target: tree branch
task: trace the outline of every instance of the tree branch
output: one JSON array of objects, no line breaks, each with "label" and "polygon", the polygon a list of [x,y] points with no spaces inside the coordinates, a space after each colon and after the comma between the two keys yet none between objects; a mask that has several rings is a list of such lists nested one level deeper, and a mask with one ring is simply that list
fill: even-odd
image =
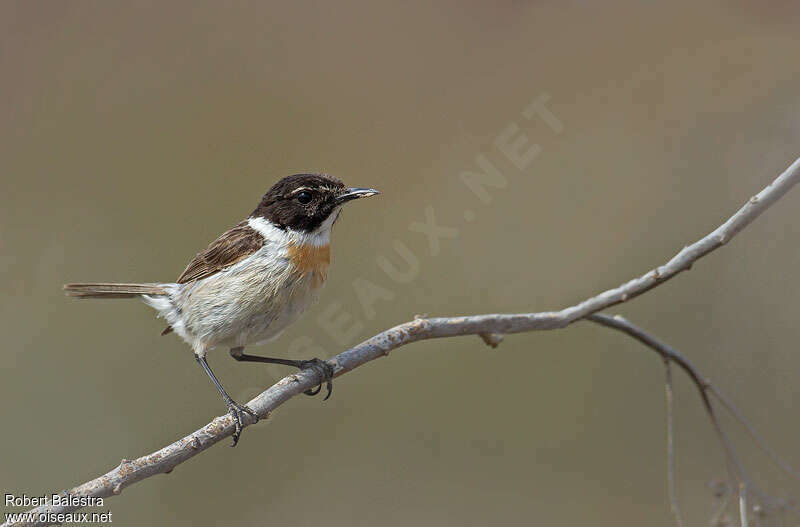
[{"label": "tree branch", "polygon": [[[499,341],[496,335],[563,328],[575,321],[586,318],[599,311],[634,298],[690,268],[694,262],[726,243],[767,209],[800,181],[800,157],[788,169],[763,190],[754,196],[721,226],[696,242],[684,248],[665,264],[610,290],[559,311],[521,314],[493,314],[440,318],[419,318],[391,328],[334,357],[330,361],[335,368],[335,376],[340,376],[371,360],[388,355],[390,351],[419,340],[468,335],[495,335],[489,340]],[[159,473],[165,473],[232,434],[234,427],[230,415],[219,416],[197,431],[157,451],[134,460],[122,460],[119,466],[99,477],[61,493],[75,497],[108,497],[120,494],[125,487]],[[247,403],[262,418],[292,397],[316,386],[321,380],[316,372],[306,370],[284,378]],[[68,513],[82,508],[77,504],[55,506],[51,504],[31,509],[32,513],[45,515],[39,519],[12,525],[50,525],[58,522],[52,515]],[[590,320],[613,327],[606,318],[618,320],[604,315],[595,315]],[[696,384],[703,381],[693,368],[685,369]],[[711,407],[705,390],[701,390],[706,409]],[[252,418],[247,416],[245,426],[252,424]],[[674,356],[668,358],[683,366]],[[1,527],[11,527],[8,522]]]},{"label": "tree branch", "polygon": [[666,428],[667,430],[667,468],[668,492],[670,504],[670,508],[675,520],[677,527],[683,527],[683,522],[678,499],[675,454],[674,440],[675,432],[674,434],[673,388],[670,361],[665,359],[664,361],[665,375]]}]

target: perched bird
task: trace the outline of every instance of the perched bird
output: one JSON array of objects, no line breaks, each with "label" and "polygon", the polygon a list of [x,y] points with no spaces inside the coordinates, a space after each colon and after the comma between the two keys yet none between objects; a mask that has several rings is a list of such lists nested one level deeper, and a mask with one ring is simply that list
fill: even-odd
[{"label": "perched bird", "polygon": [[[63,286],[67,295],[82,298],[141,298],[169,323],[162,335],[174,332],[192,347],[196,359],[219,391],[235,423],[232,447],[239,441],[244,413],[257,417],[251,409],[236,402],[229,396],[207,363],[206,353],[216,347],[226,347],[237,361],[274,363],[316,370],[327,385],[327,398],[331,395],[333,368],[326,362],[317,358],[303,361],[249,355],[244,353],[244,347],[275,339],[288,326],[297,320],[307,307],[316,300],[328,274],[331,230],[345,204],[353,200],[378,194],[378,190],[367,188],[348,188],[337,178],[323,174],[298,174],[283,178],[270,188],[253,212],[243,221],[224,233],[193,258],[175,283],[73,283]],[[321,384],[317,389],[305,393],[315,396],[322,388]]]}]

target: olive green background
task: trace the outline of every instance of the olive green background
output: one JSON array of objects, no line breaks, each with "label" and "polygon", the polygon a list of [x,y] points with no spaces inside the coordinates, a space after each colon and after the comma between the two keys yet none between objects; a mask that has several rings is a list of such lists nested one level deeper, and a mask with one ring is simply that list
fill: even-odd
[{"label": "olive green background", "polygon": [[[330,356],[346,346],[319,321],[328,308],[350,316],[351,344],[421,313],[439,315],[559,309],[643,273],[717,226],[800,154],[800,10],[794,2],[727,2],[298,2],[1,2],[0,7],[0,330],[3,336],[0,490],[37,495],[73,486],[198,429],[225,409],[215,390],[177,337],[159,337],[163,324],[139,301],[79,301],[61,296],[66,281],[171,281],[207,242],[248,214],[266,189],[281,176],[304,171],[329,171],[355,186],[374,186],[384,194],[349,206],[334,231],[332,276],[319,305],[263,352],[278,355],[308,336]],[[511,336],[495,351],[473,337],[416,343],[337,380],[332,400],[296,398],[244,434],[236,450],[221,444],[167,474],[150,478],[106,502],[116,525],[183,525],[672,525],[667,502],[662,362],[627,337],[579,322],[566,330]],[[613,311],[622,313],[680,349],[731,398],[777,451],[799,466],[798,441],[800,190],[793,191],[729,244],[678,278]],[[715,504],[708,483],[725,474],[723,456],[691,384],[676,373],[678,489],[688,524],[705,524]],[[235,363],[221,349],[210,354],[210,362],[234,398],[245,401],[290,370]],[[799,495],[727,420],[751,474],[775,495]],[[513,122],[542,151],[528,167],[519,171],[498,152],[493,140]],[[485,204],[459,179],[482,152],[508,180]],[[380,258],[404,266],[394,247],[398,241],[412,251],[420,268],[409,284],[397,283],[380,268]],[[427,206],[452,233],[435,247],[410,225],[424,220]],[[563,126],[561,134],[520,112],[542,94]],[[372,313],[356,297],[366,282],[383,288]]]}]

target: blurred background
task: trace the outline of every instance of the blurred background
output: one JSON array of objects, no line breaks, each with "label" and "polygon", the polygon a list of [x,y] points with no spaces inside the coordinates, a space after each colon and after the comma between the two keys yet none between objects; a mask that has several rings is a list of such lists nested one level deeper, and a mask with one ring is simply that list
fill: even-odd
[{"label": "blurred background", "polygon": [[[800,155],[800,9],[795,2],[727,2],[314,2],[0,2],[0,281],[0,330],[3,334],[0,490],[35,496],[73,486],[184,436],[225,411],[218,395],[179,338],[158,336],[163,324],[139,301],[78,301],[61,295],[64,281],[173,281],[197,251],[248,214],[275,180],[292,173],[321,170],[384,193],[347,209],[334,232],[332,276],[318,306],[261,353],[279,356],[312,341],[326,357],[417,314],[446,315],[559,309],[646,272],[721,223]],[[403,348],[338,380],[331,400],[296,398],[244,433],[237,449],[219,446],[106,502],[116,525],[482,525],[497,523],[549,525],[672,525],[667,499],[663,370],[660,359],[626,337],[584,322],[564,330],[510,336],[494,351],[474,337],[431,341]],[[793,191],[728,245],[666,285],[615,309],[680,349],[729,396],[775,449],[800,466],[798,418],[800,190]],[[705,524],[716,505],[709,483],[725,475],[723,455],[691,384],[676,372],[678,493],[688,524]],[[245,401],[292,370],[237,363],[218,350],[209,361],[235,399]],[[753,477],[775,496],[799,496],[800,489],[771,469],[732,422],[725,421]],[[461,179],[481,154],[497,168],[504,181],[476,195]],[[508,131],[539,150],[521,169],[509,162],[494,143]],[[418,230],[428,211],[448,232],[436,246]],[[560,125],[522,112],[537,99]],[[400,283],[385,262],[405,272],[409,252],[415,264]],[[380,291],[379,299],[364,305],[357,293],[365,288]],[[345,317],[336,331],[324,321],[333,314]]]}]

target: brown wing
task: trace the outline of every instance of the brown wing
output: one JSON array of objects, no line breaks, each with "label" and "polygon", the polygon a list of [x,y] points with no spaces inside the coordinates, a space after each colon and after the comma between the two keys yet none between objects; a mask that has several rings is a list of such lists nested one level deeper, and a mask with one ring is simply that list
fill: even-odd
[{"label": "brown wing", "polygon": [[177,283],[185,283],[208,277],[234,264],[259,250],[264,244],[264,237],[249,226],[246,221],[237,225],[224,233],[203,251],[197,254],[178,278]]}]

